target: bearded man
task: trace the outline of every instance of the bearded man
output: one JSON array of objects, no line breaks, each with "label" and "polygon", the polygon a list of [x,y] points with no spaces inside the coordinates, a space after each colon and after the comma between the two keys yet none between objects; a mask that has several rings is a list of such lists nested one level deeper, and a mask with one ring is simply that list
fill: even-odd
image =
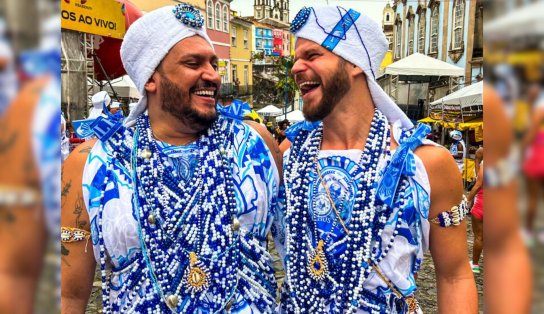
[{"label": "bearded man", "polygon": [[286,270],[280,310],[286,313],[421,313],[416,297],[415,275],[422,263],[424,252],[430,248],[436,271],[439,312],[444,313],[477,313],[476,285],[468,262],[465,218],[466,210],[459,172],[449,152],[424,139],[429,130],[424,124],[414,128],[411,122],[375,81],[379,66],[387,50],[388,43],[379,25],[366,16],[354,10],[335,6],[303,8],[292,22],[291,29],[295,36],[295,61],[292,71],[304,101],[303,112],[306,120],[290,127],[286,134],[291,146],[284,154],[285,203],[278,211],[273,233]]},{"label": "bearded man", "polygon": [[87,143],[67,159],[64,168],[63,184],[68,191],[62,207],[62,296],[63,313],[83,313],[91,290],[96,261],[101,266],[104,313],[203,313],[227,311],[234,313],[271,313],[275,305],[275,281],[270,257],[266,250],[266,237],[274,216],[271,210],[276,201],[280,176],[272,152],[278,152],[270,135],[264,140],[258,133],[267,135],[264,128],[255,130],[242,122],[217,112],[216,103],[221,81],[217,71],[217,56],[203,26],[204,20],[199,11],[186,3],[150,11],[134,23],[126,33],[121,49],[122,62],[143,97],[122,124],[115,116],[99,117],[93,127],[98,139],[89,154],[81,154],[91,147]]}]

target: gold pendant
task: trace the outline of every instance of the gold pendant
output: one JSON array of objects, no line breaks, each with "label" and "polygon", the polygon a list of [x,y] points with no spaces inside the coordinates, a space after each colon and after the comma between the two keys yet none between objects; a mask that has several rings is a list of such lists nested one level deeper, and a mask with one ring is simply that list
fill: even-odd
[{"label": "gold pendant", "polygon": [[328,271],[328,265],[324,251],[324,244],[325,244],[323,240],[319,240],[319,241],[315,250],[310,257],[308,265],[308,269],[312,278],[319,281],[323,279],[327,275]]},{"label": "gold pendant", "polygon": [[199,261],[195,252],[190,252],[189,256],[190,264],[188,268],[186,269],[184,277],[184,282],[187,288],[191,293],[200,292],[208,288],[210,281],[209,273],[205,266]]}]

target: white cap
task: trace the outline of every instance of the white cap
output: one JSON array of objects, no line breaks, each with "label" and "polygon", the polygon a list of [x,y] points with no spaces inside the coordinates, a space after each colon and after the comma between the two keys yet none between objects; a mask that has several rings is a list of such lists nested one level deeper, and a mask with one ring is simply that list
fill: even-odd
[{"label": "white cap", "polygon": [[404,127],[409,128],[413,127],[412,122],[382,89],[376,81],[376,76],[380,65],[388,49],[388,42],[379,24],[366,15],[352,9],[348,9],[338,6],[319,6],[315,7],[305,7],[300,10],[291,24],[291,30],[295,35],[295,43],[300,38],[311,40],[362,69],[366,76],[368,85],[373,101],[377,108],[383,112],[391,123],[399,122]]},{"label": "white cap", "polygon": [[93,108],[91,108],[89,115],[87,119],[95,119],[101,115],[103,111],[103,107],[106,106],[106,107],[110,104],[111,100],[110,96],[109,95],[106,91],[101,91],[92,96],[91,100],[93,105]]},{"label": "white cap", "polygon": [[120,108],[121,103],[119,102],[113,101],[110,106],[110,109]]},{"label": "white cap", "polygon": [[172,6],[161,7],[142,16],[131,25],[125,34],[121,48],[121,58],[125,69],[142,96],[137,106],[125,120],[125,124],[129,126],[134,123],[138,115],[145,111],[147,107],[147,98],[144,86],[155,71],[157,67],[173,46],[186,38],[198,35],[205,39],[213,50],[213,44],[206,32],[204,25],[204,18],[199,10],[188,4],[183,3]]}]

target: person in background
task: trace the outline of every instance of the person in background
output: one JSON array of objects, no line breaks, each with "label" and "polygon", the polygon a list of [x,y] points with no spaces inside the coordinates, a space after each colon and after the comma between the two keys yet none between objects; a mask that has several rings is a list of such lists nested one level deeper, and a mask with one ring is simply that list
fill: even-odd
[{"label": "person in background", "polygon": [[483,227],[484,205],[483,168],[483,164],[478,169],[478,171],[475,184],[470,191],[467,197],[468,204],[471,209],[472,220],[473,242],[472,257],[471,268],[474,273],[480,273],[479,261],[483,248]]},{"label": "person in background", "polygon": [[534,96],[529,104],[531,109],[529,126],[523,138],[521,147],[524,158],[522,168],[525,178],[527,193],[527,209],[525,219],[525,227],[523,232],[526,243],[531,247],[534,243],[535,238],[544,244],[544,232],[535,235],[534,226],[537,215],[538,206],[544,192],[544,97],[538,98]]},{"label": "person in background", "polygon": [[285,120],[281,121],[275,131],[275,137],[278,144],[281,144],[284,140],[286,138],[285,131],[289,126],[290,124],[288,120],[286,118]]},{"label": "person in background", "polygon": [[466,156],[466,146],[464,141],[462,138],[462,133],[457,130],[453,130],[449,132],[450,139],[451,137],[452,142],[450,146],[450,153],[453,157],[458,167],[461,174],[463,174],[464,168],[464,163]]}]

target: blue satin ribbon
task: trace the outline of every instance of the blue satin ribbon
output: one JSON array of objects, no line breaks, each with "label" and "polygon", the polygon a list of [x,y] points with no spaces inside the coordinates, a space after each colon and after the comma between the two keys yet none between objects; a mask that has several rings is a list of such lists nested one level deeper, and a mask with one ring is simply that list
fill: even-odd
[{"label": "blue satin ribbon", "polygon": [[346,33],[349,29],[362,14],[358,12],[351,9],[345,14],[342,18],[336,25],[332,31],[328,36],[322,43],[321,45],[330,51],[333,51],[336,46],[337,46],[341,39],[345,39]]},{"label": "blue satin ribbon", "polygon": [[294,143],[296,137],[299,133],[302,130],[307,131],[311,131],[318,127],[321,122],[321,121],[310,122],[305,120],[296,123],[291,126],[285,130],[285,134],[287,139],[292,143]]},{"label": "blue satin ribbon", "polygon": [[386,168],[384,173],[378,185],[377,195],[387,206],[393,206],[395,193],[396,191],[402,175],[410,176],[414,176],[416,171],[416,165],[413,151],[418,147],[424,143],[422,141],[432,128],[424,124],[419,124],[412,136],[403,140],[400,144],[392,158],[390,163]]},{"label": "blue satin ribbon", "polygon": [[252,113],[252,110],[249,104],[238,99],[234,99],[229,106],[223,106],[219,103],[215,106],[219,114],[236,120],[243,120],[244,116]]}]

